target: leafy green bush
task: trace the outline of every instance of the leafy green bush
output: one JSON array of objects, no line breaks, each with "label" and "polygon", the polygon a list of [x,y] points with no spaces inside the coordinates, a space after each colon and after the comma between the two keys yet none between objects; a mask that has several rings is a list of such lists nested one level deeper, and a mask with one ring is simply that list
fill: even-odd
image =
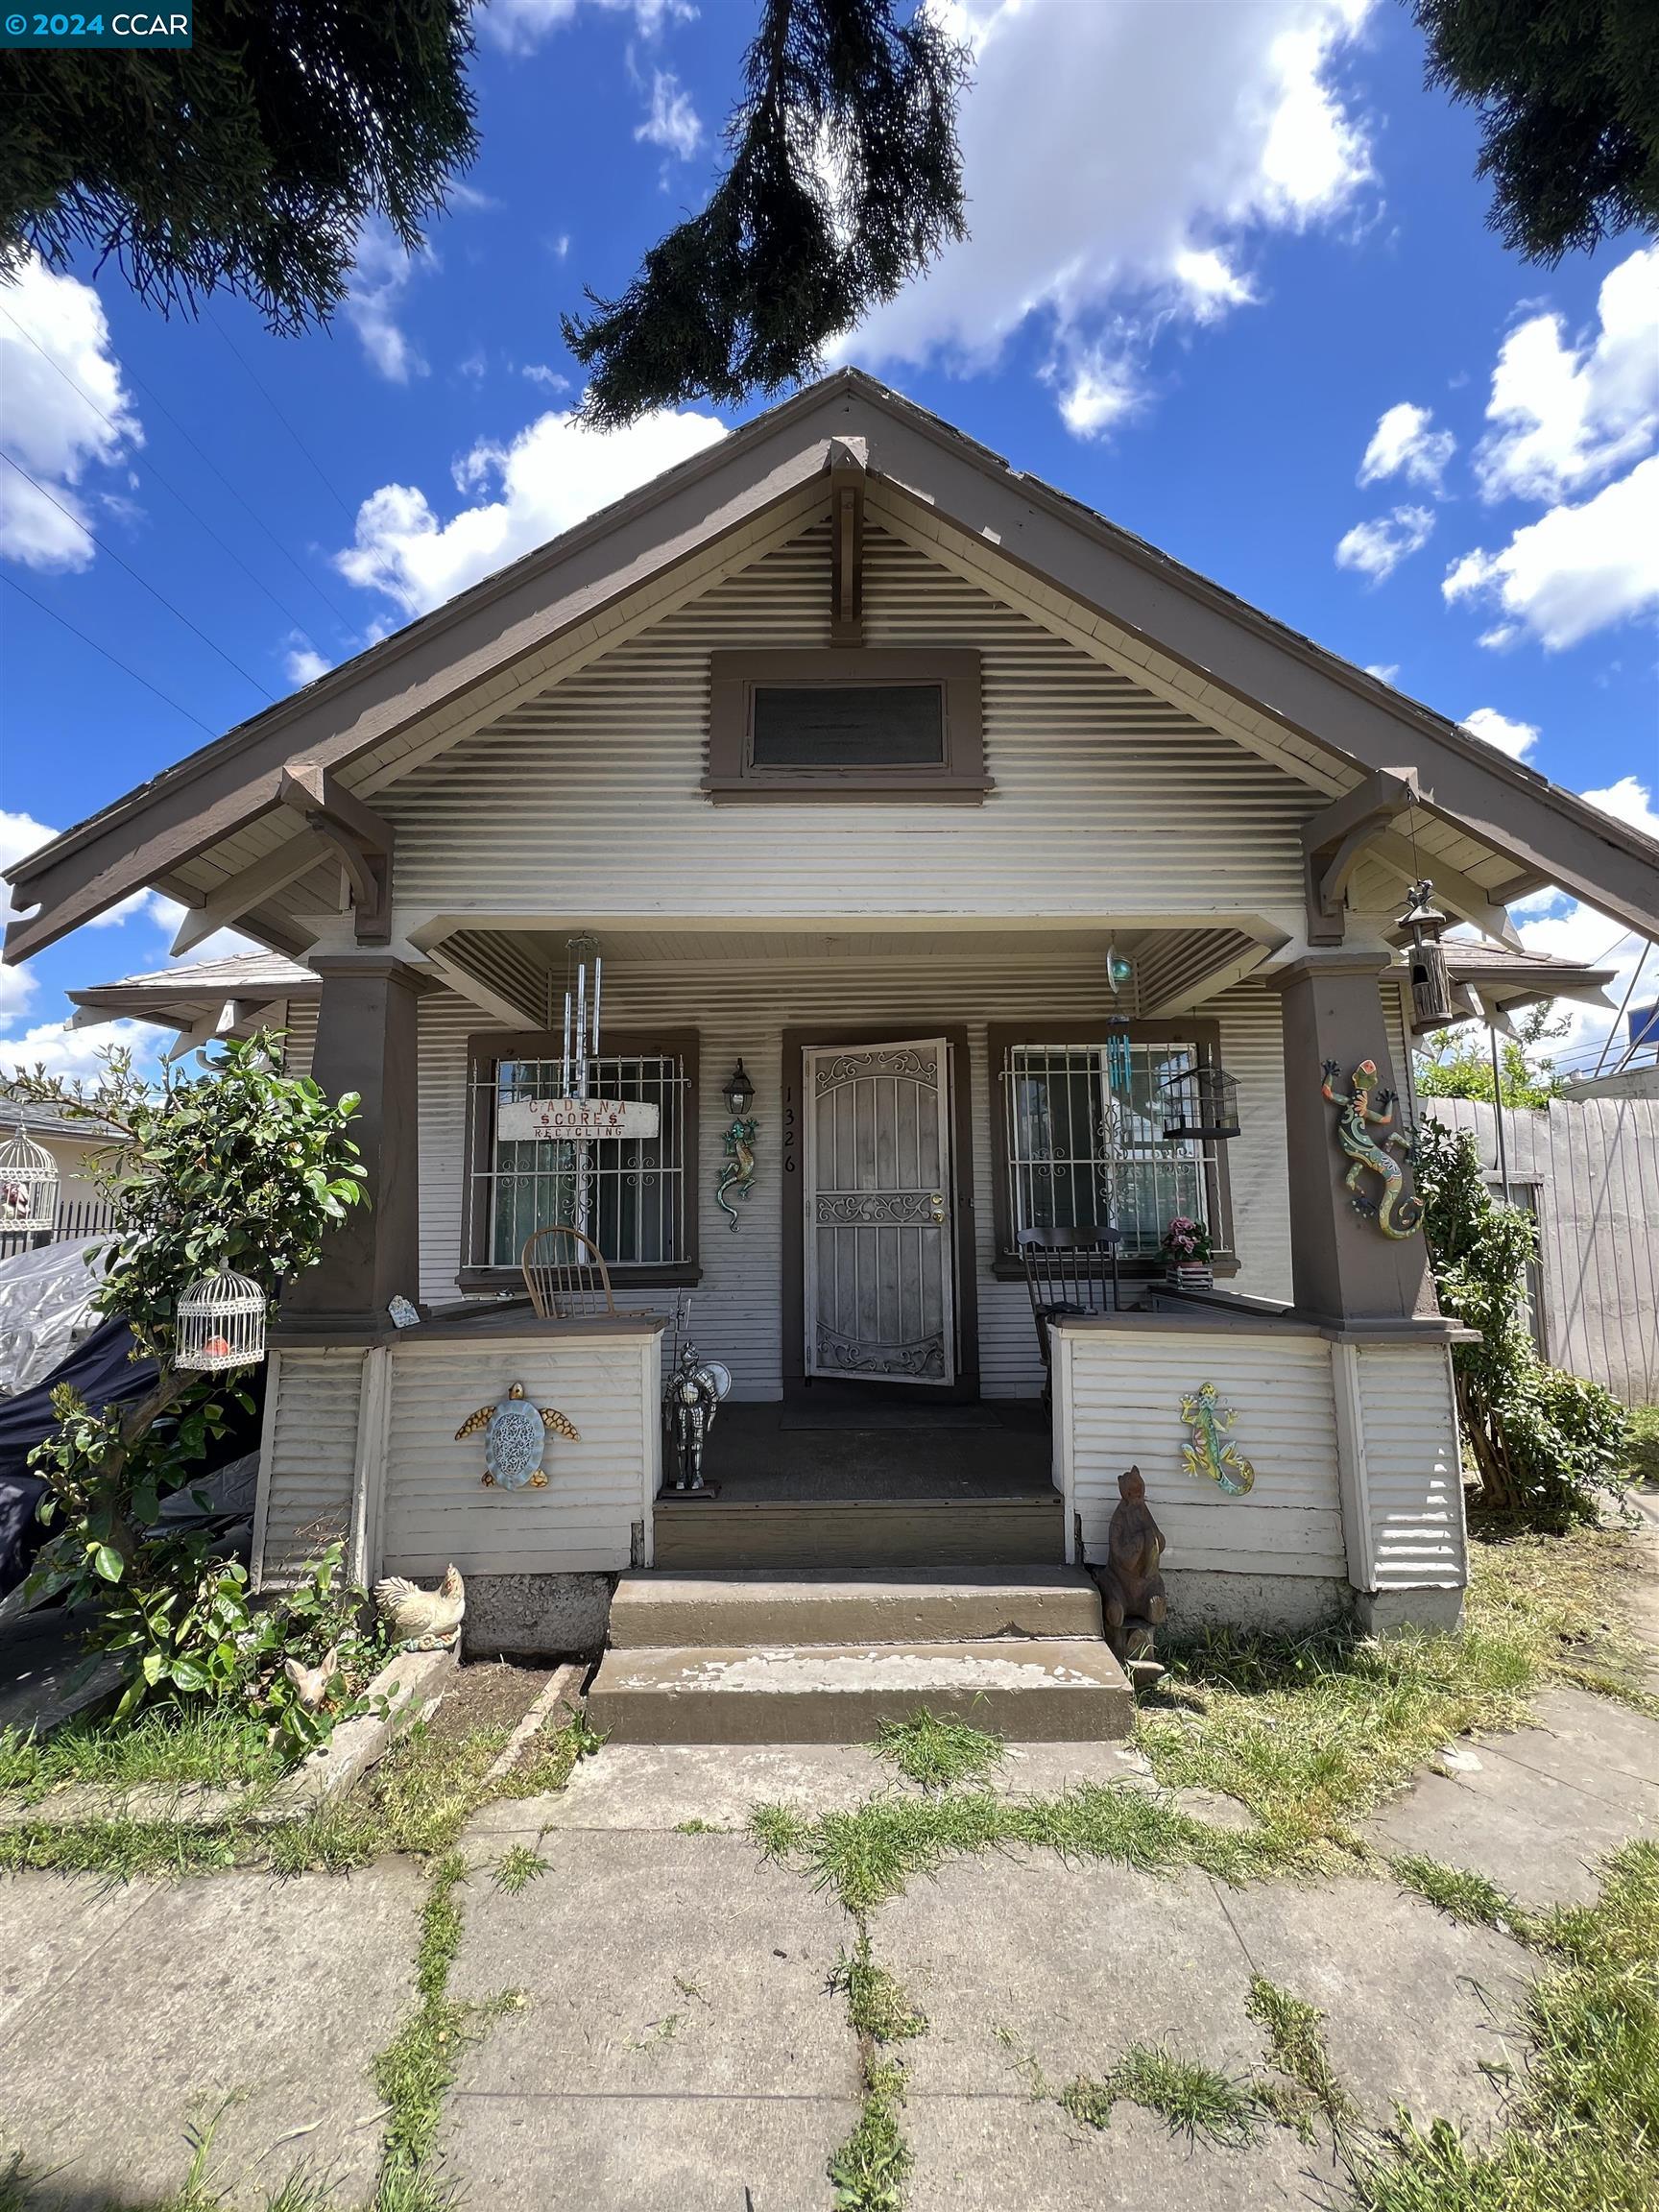
[{"label": "leafy green bush", "polygon": [[157,1382],[136,1405],[92,1408],[65,1387],[53,1396],[60,1427],[31,1456],[48,1485],[38,1517],[51,1530],[30,1578],[31,1591],[98,1604],[92,1645],[120,1654],[131,1669],[122,1712],[155,1698],[252,1702],[296,1749],[329,1727],[274,1683],[285,1655],[320,1663],[331,1633],[349,1634],[338,1545],[313,1566],[300,1595],[269,1607],[251,1604],[245,1570],[211,1560],[209,1539],[169,1526],[162,1503],[193,1480],[211,1443],[226,1432],[229,1398],[251,1412],[252,1403],[233,1375],[204,1375],[174,1365],[178,1305],[188,1286],[213,1270],[233,1269],[252,1280],[274,1305],[285,1282],[319,1260],[324,1234],[364,1199],[363,1168],[347,1130],[358,1099],[329,1100],[314,1082],[281,1073],[278,1035],[264,1032],[198,1055],[199,1074],[174,1074],[159,1092],[140,1077],[124,1050],[107,1054],[104,1077],[89,1094],[37,1070],[15,1083],[22,1098],[116,1130],[118,1138],[91,1162],[91,1177],[111,1204],[116,1225],[92,1303],[132,1326],[137,1354],[156,1360]]},{"label": "leafy green bush", "polygon": [[1622,1489],[1628,1421],[1619,1402],[1598,1384],[1551,1367],[1537,1356],[1527,1312],[1526,1269],[1536,1251],[1536,1230],[1528,1216],[1497,1201],[1485,1182],[1474,1138],[1429,1122],[1417,1134],[1415,1185],[1426,1205],[1425,1227],[1442,1310],[1480,1333],[1479,1342],[1455,1346],[1454,1362],[1461,1425],[1479,1474],[1483,1503],[1501,1514],[1549,1529],[1598,1520],[1602,1491]]}]

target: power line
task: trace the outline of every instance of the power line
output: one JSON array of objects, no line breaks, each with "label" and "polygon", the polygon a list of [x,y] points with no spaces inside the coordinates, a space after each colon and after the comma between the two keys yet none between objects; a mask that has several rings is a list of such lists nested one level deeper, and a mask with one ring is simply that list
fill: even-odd
[{"label": "power line", "polygon": [[221,733],[154,684],[34,594],[8,573],[0,570],[0,579],[50,618],[57,622],[73,636],[205,733],[210,739]]},{"label": "power line", "polygon": [[1604,1041],[1595,1072],[1599,1075],[1613,1039],[1629,1006],[1651,947],[1650,942],[1644,941],[1642,951],[1615,1018],[1614,1023]]},{"label": "power line", "polygon": [[[185,511],[301,634],[308,635],[308,624],[262,581],[228,542],[211,526],[161,471],[153,459],[146,455],[142,462],[133,457],[133,465],[146,469]],[[81,385],[3,305],[0,311],[16,331],[118,437],[127,435]]]},{"label": "power line", "polygon": [[136,569],[97,536],[85,523],[40,484],[9,454],[0,451],[0,459],[121,567],[229,666],[267,699],[274,702],[274,694],[220,647]]},{"label": "power line", "polygon": [[329,595],[291,554],[248,501],[155,391],[137,373],[124,364],[123,372],[173,427],[216,477],[301,580],[349,630],[354,630],[357,618]]},{"label": "power line", "polygon": [[351,512],[318,461],[223,325],[208,308],[208,318],[284,428],[349,522],[355,522]]}]

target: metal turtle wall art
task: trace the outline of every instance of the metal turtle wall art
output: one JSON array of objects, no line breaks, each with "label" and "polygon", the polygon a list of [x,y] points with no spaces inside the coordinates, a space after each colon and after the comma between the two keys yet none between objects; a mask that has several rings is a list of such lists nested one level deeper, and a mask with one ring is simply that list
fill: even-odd
[{"label": "metal turtle wall art", "polygon": [[542,1464],[548,1436],[555,1433],[572,1442],[579,1441],[579,1432],[565,1414],[554,1407],[538,1407],[527,1400],[522,1382],[512,1382],[505,1401],[476,1409],[455,1433],[458,1442],[487,1428],[483,1486],[512,1490],[545,1487],[549,1478]]}]

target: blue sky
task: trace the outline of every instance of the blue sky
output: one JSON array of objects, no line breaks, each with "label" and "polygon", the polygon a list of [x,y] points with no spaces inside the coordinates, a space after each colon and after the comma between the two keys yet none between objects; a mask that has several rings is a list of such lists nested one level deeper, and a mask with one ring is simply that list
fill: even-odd
[{"label": "blue sky", "polygon": [[[1652,831],[1659,768],[1653,612],[1659,597],[1659,257],[1633,236],[1546,272],[1508,255],[1486,228],[1474,117],[1423,87],[1419,35],[1394,0],[1037,0],[1022,7],[977,0],[955,14],[978,54],[963,132],[973,240],[846,343],[842,353],[1232,589]],[[24,852],[375,637],[719,432],[707,404],[601,444],[566,424],[578,375],[559,338],[559,313],[625,283],[644,248],[707,191],[754,11],[749,0],[500,0],[478,16],[479,162],[416,264],[367,239],[351,304],[329,332],[279,341],[234,301],[170,324],[139,305],[113,272],[30,273],[0,296],[0,497],[6,853]],[[82,1066],[95,1039],[61,1037],[62,986],[163,964],[173,929],[151,901],[0,977],[0,1054]],[[1565,901],[1537,901],[1520,920],[1544,949],[1596,955],[1619,929]],[[1579,1023],[1575,1058],[1600,1034]]]}]

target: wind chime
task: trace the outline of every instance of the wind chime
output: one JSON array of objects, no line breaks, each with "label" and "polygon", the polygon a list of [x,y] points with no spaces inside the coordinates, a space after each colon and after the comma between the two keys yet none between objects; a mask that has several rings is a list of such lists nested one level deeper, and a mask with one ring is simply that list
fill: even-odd
[{"label": "wind chime", "polygon": [[[602,983],[602,960],[595,936],[584,934],[567,939],[564,1010],[561,1098],[587,1101],[591,1094],[592,1070],[600,1052],[600,1017]],[[582,1236],[591,1238],[592,1200],[590,1141],[579,1136],[572,1146],[575,1225]],[[589,963],[591,963],[591,996],[589,1000]]]}]

